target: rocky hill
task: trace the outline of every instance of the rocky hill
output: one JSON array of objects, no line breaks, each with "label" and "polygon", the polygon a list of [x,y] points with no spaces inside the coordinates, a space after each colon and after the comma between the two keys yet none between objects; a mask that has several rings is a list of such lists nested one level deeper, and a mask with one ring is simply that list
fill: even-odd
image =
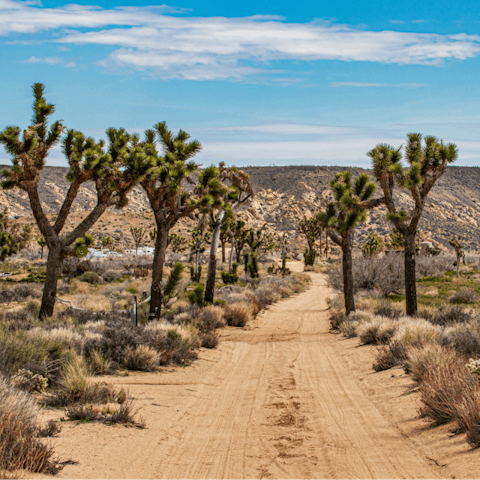
[{"label": "rocky hill", "polygon": [[[266,223],[280,231],[285,231],[294,237],[298,222],[303,216],[310,217],[332,197],[327,185],[337,172],[348,169],[356,176],[363,172],[371,173],[361,168],[301,166],[284,167],[249,167],[244,169],[251,177],[256,195],[252,202],[246,207],[242,215],[251,223],[260,224]],[[431,192],[421,221],[419,236],[421,240],[429,240],[446,247],[448,234],[462,235],[465,245],[472,249],[480,249],[480,168],[470,167],[449,167],[446,174],[438,180]],[[93,232],[100,235],[109,233],[122,238],[128,224],[154,225],[146,196],[139,187],[130,194],[130,204],[121,212],[112,209],[95,227]],[[56,215],[69,185],[65,178],[66,168],[48,167],[42,172],[40,194],[46,213]],[[7,206],[12,215],[23,217],[31,216],[28,196],[22,191],[0,191],[0,208]],[[385,208],[379,208],[371,213],[368,222],[357,230],[361,238],[374,229],[381,235],[388,235],[390,227],[385,220]],[[83,187],[72,210],[78,217],[93,206],[96,200],[93,184]],[[396,202],[408,210],[412,204],[407,191],[397,190]]]}]

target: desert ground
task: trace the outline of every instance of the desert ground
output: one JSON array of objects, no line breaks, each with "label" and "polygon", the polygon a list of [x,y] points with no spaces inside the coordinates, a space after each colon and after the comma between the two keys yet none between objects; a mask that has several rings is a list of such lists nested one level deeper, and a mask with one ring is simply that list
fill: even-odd
[{"label": "desert ground", "polygon": [[[202,349],[199,360],[189,367],[166,368],[161,373],[132,373],[128,376],[109,377],[110,382],[127,387],[141,409],[140,413],[146,420],[146,429],[66,422],[60,435],[51,441],[61,461],[71,460],[59,474],[58,478],[474,478],[479,474],[480,458],[460,437],[447,436],[449,426],[434,428],[418,415],[418,397],[411,380],[400,367],[378,373],[372,372],[373,346],[360,346],[358,338],[346,339],[330,332],[327,299],[332,293],[323,274],[310,272],[312,283],[308,290],[271,306],[243,329],[228,327],[222,331],[219,347],[214,350]],[[58,418],[62,414],[57,410],[48,410],[45,418]],[[298,272],[304,267],[298,262],[291,262],[290,267]]]}]

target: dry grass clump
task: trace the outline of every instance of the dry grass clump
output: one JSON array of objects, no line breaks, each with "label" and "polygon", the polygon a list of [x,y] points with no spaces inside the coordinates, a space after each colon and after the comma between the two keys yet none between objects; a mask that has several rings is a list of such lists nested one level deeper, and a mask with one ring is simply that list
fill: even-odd
[{"label": "dry grass clump", "polygon": [[84,336],[74,330],[70,327],[63,327],[48,329],[37,327],[27,331],[27,335],[34,336],[38,338],[43,338],[51,342],[56,342],[64,344],[66,347],[76,349],[74,350],[80,351],[83,345],[84,340]]},{"label": "dry grass clump", "polygon": [[375,316],[361,324],[357,327],[357,332],[363,344],[373,344],[378,343],[383,344],[388,342],[393,336],[398,328],[399,324],[397,321],[392,321],[391,319],[379,316]]},{"label": "dry grass clump", "polygon": [[449,300],[450,303],[457,304],[473,304],[477,302],[478,296],[477,292],[473,289],[469,288],[464,288],[454,294]]},{"label": "dry grass clump", "polygon": [[[352,338],[358,336],[357,328],[361,322],[370,318],[370,313],[361,310],[357,310],[344,318],[339,324],[338,328],[341,333],[347,338]],[[331,326],[332,324],[332,318],[331,320]]]},{"label": "dry grass clump", "polygon": [[139,428],[145,428],[145,423],[142,418],[138,421],[134,418],[139,409],[134,409],[133,405],[133,401],[130,399],[118,407],[111,407],[110,405],[102,406],[91,404],[76,404],[68,406],[65,410],[67,418],[74,421],[92,421],[108,424],[121,424],[127,426],[133,426]]},{"label": "dry grass clump", "polygon": [[43,429],[37,420],[39,408],[32,396],[9,386],[5,379],[0,377],[0,448],[1,468],[6,471],[25,470],[38,473],[55,474],[63,467],[53,457],[53,449],[39,440]]},{"label": "dry grass clump", "polygon": [[443,326],[448,326],[453,325],[459,323],[465,323],[471,321],[476,317],[470,312],[465,311],[461,306],[455,306],[450,308],[443,308],[429,314],[425,314],[428,312],[423,312],[425,319],[436,325]]},{"label": "dry grass clump", "polygon": [[201,344],[202,347],[212,349],[217,347],[219,342],[218,334],[216,332],[212,331],[208,331],[200,334]]},{"label": "dry grass clump", "polygon": [[465,366],[464,360],[454,353],[442,358],[431,356],[430,363],[421,375],[420,388],[420,397],[422,404],[420,411],[421,415],[428,417],[433,420],[436,424],[441,424],[449,422],[453,420],[459,420],[460,427],[464,427],[462,419],[459,415],[458,408],[466,397],[471,395],[474,391],[478,396],[479,390],[478,380],[472,376]]},{"label": "dry grass clump", "polygon": [[480,322],[477,320],[473,320],[465,323],[461,323],[453,325],[444,329],[442,336],[442,344],[453,346],[459,354],[466,356],[480,356]]},{"label": "dry grass clump", "polygon": [[391,302],[387,301],[383,300],[385,301],[380,302],[375,309],[374,313],[379,316],[386,317],[392,319],[397,319],[401,317],[402,316],[402,312],[394,307]]},{"label": "dry grass clump", "polygon": [[197,326],[200,331],[204,332],[208,332],[225,326],[224,309],[219,306],[210,305],[200,309],[199,313],[197,317]]},{"label": "dry grass clump", "polygon": [[90,369],[93,374],[100,375],[105,375],[109,372],[111,364],[111,360],[106,358],[101,352],[97,350],[93,350],[90,355],[88,361]]},{"label": "dry grass clump", "polygon": [[223,306],[224,310],[224,317],[226,321],[229,326],[244,327],[251,319],[251,310],[248,304],[244,303],[234,303],[236,304],[227,305]]},{"label": "dry grass clump", "polygon": [[11,288],[7,288],[0,291],[0,303],[6,302],[19,301],[23,301],[29,298],[40,298],[42,294],[41,288],[36,285],[27,284],[29,285],[22,284],[24,285],[18,285]]},{"label": "dry grass clump", "polygon": [[129,369],[133,370],[146,371],[154,371],[158,368],[160,360],[159,354],[152,348],[146,345],[139,345],[134,348],[127,347],[126,351],[125,360],[125,366]]},{"label": "dry grass clump", "polygon": [[255,289],[255,294],[258,300],[262,305],[266,306],[270,305],[276,301],[280,299],[280,295],[277,289],[272,285],[262,285]]},{"label": "dry grass clump", "polygon": [[406,347],[421,347],[428,344],[441,342],[442,334],[442,329],[438,326],[434,325],[423,319],[405,317],[399,321],[398,327],[392,338],[392,342],[397,342]]}]

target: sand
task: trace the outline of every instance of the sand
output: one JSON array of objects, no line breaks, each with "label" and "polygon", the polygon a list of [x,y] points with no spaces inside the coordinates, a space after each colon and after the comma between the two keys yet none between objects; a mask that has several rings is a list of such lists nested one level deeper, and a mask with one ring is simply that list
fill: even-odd
[{"label": "sand", "polygon": [[[107,377],[109,381],[127,387],[142,409],[140,413],[146,420],[147,429],[66,422],[60,436],[52,440],[60,459],[79,462],[68,466],[57,476],[63,478],[469,478],[478,476],[479,452],[470,450],[461,435],[451,439],[445,429],[433,429],[417,415],[418,399],[411,389],[411,380],[399,369],[374,374],[371,367],[374,353],[373,347],[360,347],[357,339],[346,340],[329,332],[327,299],[331,292],[323,275],[311,273],[312,285],[307,291],[271,306],[244,329],[226,328],[221,334],[221,343],[216,350],[202,350],[199,360],[189,367],[166,369],[159,373],[132,374],[127,377]],[[47,415],[52,418],[62,415],[53,410]]]}]

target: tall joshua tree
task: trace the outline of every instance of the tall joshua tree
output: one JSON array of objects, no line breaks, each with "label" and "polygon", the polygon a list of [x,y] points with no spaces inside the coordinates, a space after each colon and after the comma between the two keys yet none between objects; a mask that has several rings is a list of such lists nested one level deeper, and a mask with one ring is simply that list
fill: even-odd
[{"label": "tall joshua tree", "polygon": [[[188,142],[190,135],[181,129],[176,136],[168,129],[165,122],[159,122],[153,129],[145,131],[145,137],[143,141],[137,143],[136,148],[132,150],[129,163],[132,167],[132,175],[137,179],[147,194],[154,216],[156,226],[155,249],[153,263],[150,308],[150,313],[159,316],[162,308],[163,294],[162,288],[163,270],[170,231],[180,219],[191,215],[197,210],[199,206],[208,203],[209,199],[205,198],[197,188],[187,189],[187,183],[194,183],[192,176],[198,171],[199,166],[192,159],[201,149],[200,143],[196,140]],[[157,145],[161,146],[161,151],[157,151]]]},{"label": "tall joshua tree", "polygon": [[208,207],[204,208],[210,218],[210,225],[212,229],[212,237],[205,292],[205,302],[213,303],[214,299],[216,264],[218,246],[222,226],[227,219],[232,217],[235,210],[241,205],[253,197],[253,189],[249,179],[249,175],[240,170],[235,167],[226,167],[222,161],[217,169],[213,166],[206,169],[199,174],[199,183],[207,194],[209,201]]},{"label": "tall joshua tree", "polygon": [[318,214],[319,221],[328,229],[328,234],[334,243],[342,248],[342,260],[344,287],[345,308],[347,315],[355,310],[353,280],[353,270],[352,257],[354,229],[360,223],[364,222],[367,217],[368,210],[383,203],[383,198],[377,199],[371,199],[376,190],[376,185],[370,181],[368,174],[361,174],[352,185],[352,173],[347,171],[336,174],[335,179],[330,182],[330,186],[333,192],[335,201],[327,204],[326,211]]},{"label": "tall joshua tree", "polygon": [[[403,237],[405,253],[405,273],[406,311],[407,315],[415,315],[417,311],[417,303],[415,269],[415,239],[419,222],[425,206],[427,196],[437,179],[441,177],[446,171],[447,165],[455,161],[459,157],[456,145],[450,143],[446,145],[433,136],[426,136],[422,146],[422,135],[418,133],[409,134],[405,151],[408,167],[404,169],[401,163],[402,156],[401,147],[397,149],[385,144],[380,144],[366,154],[372,158],[374,176],[383,191],[386,206],[388,211],[387,218],[397,229]],[[395,184],[409,191],[414,202],[413,210],[409,213],[396,207],[393,197]]]},{"label": "tall joshua tree", "polygon": [[[52,316],[56,299],[57,281],[63,257],[75,254],[72,244],[83,237],[109,206],[116,205],[122,208],[126,203],[126,193],[134,183],[127,181],[121,167],[122,157],[129,139],[124,131],[109,130],[110,145],[107,153],[103,152],[104,142],[97,142],[91,138],[85,138],[83,134],[74,130],[67,130],[65,138],[60,138],[64,128],[61,121],[56,121],[49,129],[48,120],[55,110],[55,105],[47,103],[44,97],[44,86],[37,82],[33,87],[34,102],[32,123],[22,134],[20,128],[11,126],[5,128],[0,134],[0,141],[11,156],[13,165],[11,169],[4,169],[2,185],[3,189],[19,188],[27,193],[36,223],[47,244],[48,254],[46,277],[39,317],[41,319]],[[50,149],[61,141],[62,150],[68,161],[69,167],[66,177],[70,184],[64,201],[54,222],[49,221],[43,209],[38,190],[40,172],[44,169]],[[73,203],[82,184],[88,181],[94,181],[97,194],[97,203],[90,213],[73,230],[61,235]]]}]

